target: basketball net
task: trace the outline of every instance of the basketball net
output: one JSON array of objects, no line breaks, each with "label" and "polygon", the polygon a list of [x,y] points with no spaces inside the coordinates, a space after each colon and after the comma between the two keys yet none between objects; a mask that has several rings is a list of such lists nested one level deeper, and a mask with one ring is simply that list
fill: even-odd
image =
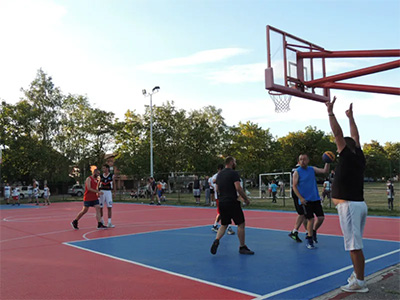
[{"label": "basketball net", "polygon": [[280,113],[288,112],[290,109],[290,103],[292,96],[287,94],[285,94],[278,92],[270,90],[268,92],[275,105],[275,112]]}]

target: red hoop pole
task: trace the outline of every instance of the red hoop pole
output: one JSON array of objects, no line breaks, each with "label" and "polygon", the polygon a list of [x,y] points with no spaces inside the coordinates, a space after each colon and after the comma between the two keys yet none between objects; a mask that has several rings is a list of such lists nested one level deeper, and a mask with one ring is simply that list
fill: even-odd
[{"label": "red hoop pole", "polygon": [[400,49],[389,49],[387,50],[365,50],[343,51],[332,51],[310,52],[297,52],[298,58],[337,58],[339,57],[344,58],[349,57],[347,58],[354,57],[400,57]]},{"label": "red hoop pole", "polygon": [[323,87],[335,89],[348,90],[365,92],[380,93],[385,94],[400,95],[400,88],[383,86],[366,85],[358,84],[342,83],[329,82],[322,84],[322,88]]},{"label": "red hoop pole", "polygon": [[370,67],[360,69],[331,76],[310,81],[304,82],[307,87],[322,87],[324,83],[329,83],[327,82],[333,83],[337,81],[358,77],[379,72],[388,70],[400,67],[400,60],[390,62],[381,64]]}]

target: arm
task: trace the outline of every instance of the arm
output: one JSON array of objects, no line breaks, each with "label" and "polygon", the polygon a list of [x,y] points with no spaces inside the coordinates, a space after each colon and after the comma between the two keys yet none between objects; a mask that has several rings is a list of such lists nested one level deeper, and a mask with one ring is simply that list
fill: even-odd
[{"label": "arm", "polygon": [[306,205],[306,201],[305,200],[300,193],[297,187],[298,184],[299,176],[297,171],[295,171],[293,175],[293,190],[299,199],[302,204],[305,205]]},{"label": "arm", "polygon": [[113,193],[115,197],[116,192],[116,188],[114,176],[113,174],[113,179],[112,183],[113,187]]},{"label": "arm", "polygon": [[349,118],[350,126],[350,132],[351,136],[354,140],[356,142],[356,146],[360,148],[361,147],[360,142],[359,133],[353,115],[352,104],[351,102],[349,109],[345,112],[347,117]]},{"label": "arm", "polygon": [[325,165],[323,169],[322,168],[314,167],[313,167],[315,174],[328,174],[330,169],[330,164],[326,163],[325,164]]},{"label": "arm", "polygon": [[339,153],[345,148],[346,144],[343,136],[343,132],[333,112],[333,107],[336,100],[336,97],[334,97],[332,102],[326,102],[328,113],[329,118],[330,126],[334,135],[337,148]]},{"label": "arm", "polygon": [[97,188],[96,190],[91,188],[90,184],[91,182],[90,177],[88,177],[85,182],[85,189],[91,192],[99,193],[99,191]]},{"label": "arm", "polygon": [[246,194],[240,184],[240,181],[236,181],[234,184],[237,192],[238,192],[239,196],[243,199],[245,204],[248,205],[250,204],[250,202]]}]

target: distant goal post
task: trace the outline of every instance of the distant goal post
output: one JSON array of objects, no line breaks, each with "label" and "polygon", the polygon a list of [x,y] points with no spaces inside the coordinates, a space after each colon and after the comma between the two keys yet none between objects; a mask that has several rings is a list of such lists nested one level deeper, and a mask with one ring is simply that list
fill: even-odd
[{"label": "distant goal post", "polygon": [[292,178],[291,173],[292,172],[274,172],[272,173],[265,173],[259,174],[259,199],[264,198],[263,195],[263,190],[265,187],[265,194],[266,192],[265,198],[273,198],[269,194],[268,190],[269,186],[268,185],[265,181],[272,182],[272,180],[275,180],[278,187],[277,198],[286,198],[291,197]]}]

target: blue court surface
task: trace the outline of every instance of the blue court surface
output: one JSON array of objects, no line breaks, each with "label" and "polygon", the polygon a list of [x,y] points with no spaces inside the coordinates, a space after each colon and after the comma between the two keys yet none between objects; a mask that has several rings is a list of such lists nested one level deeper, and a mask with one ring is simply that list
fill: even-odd
[{"label": "blue court surface", "polygon": [[[215,237],[209,226],[202,226],[171,230],[166,230],[91,240],[64,243],[71,246],[139,265],[239,292],[259,298],[282,299],[310,299],[321,295],[347,283],[346,280],[352,271],[351,261],[348,252],[344,252],[343,237],[319,234],[319,242],[316,249],[310,250],[305,247],[305,243],[297,243],[289,238],[286,231],[252,228],[246,228],[246,243],[256,254],[251,256],[241,255],[238,252],[239,241],[236,235],[229,236],[225,235],[222,239],[216,255],[210,254],[210,247]],[[366,260],[366,276],[400,262],[400,242],[364,239],[364,253]]]},{"label": "blue court surface", "polygon": [[18,206],[19,205],[14,205],[10,204],[8,205],[4,204],[6,205],[0,205],[0,210],[18,209],[29,208],[34,208],[38,206],[32,205],[21,204]]}]

